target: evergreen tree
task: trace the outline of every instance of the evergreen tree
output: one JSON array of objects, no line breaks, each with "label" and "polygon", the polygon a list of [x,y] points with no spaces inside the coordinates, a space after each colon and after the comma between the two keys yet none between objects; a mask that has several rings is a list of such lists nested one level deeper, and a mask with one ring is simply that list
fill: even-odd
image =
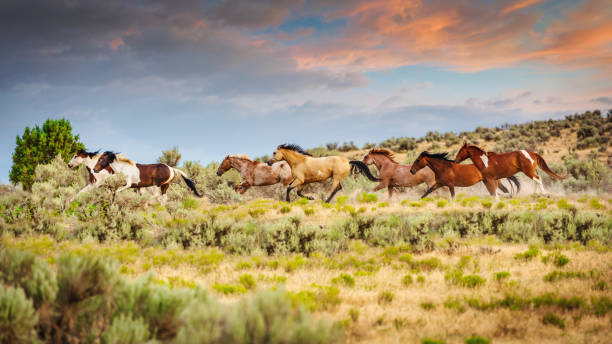
[{"label": "evergreen tree", "polygon": [[15,150],[12,156],[13,164],[9,176],[11,182],[16,184],[21,182],[25,189],[30,189],[34,179],[35,169],[38,164],[46,164],[52,161],[56,155],[60,155],[66,163],[79,149],[84,149],[84,145],[79,140],[79,135],[73,136],[70,122],[63,118],[59,120],[47,119],[41,128],[37,125],[33,128],[26,127],[23,136],[17,136]]}]

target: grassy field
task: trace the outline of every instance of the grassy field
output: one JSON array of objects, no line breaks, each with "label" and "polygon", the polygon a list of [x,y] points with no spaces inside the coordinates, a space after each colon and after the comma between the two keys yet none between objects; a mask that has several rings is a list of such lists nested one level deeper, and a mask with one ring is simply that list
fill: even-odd
[{"label": "grassy field", "polygon": [[79,233],[70,217],[64,217],[65,230],[42,235],[36,232],[5,231],[1,239],[3,247],[34,254],[53,266],[65,254],[83,257],[104,257],[118,262],[121,275],[131,282],[150,273],[152,283],[174,290],[201,288],[208,291],[222,303],[230,305],[241,299],[269,289],[282,290],[293,305],[312,312],[315,318],[342,329],[344,341],[352,343],[443,341],[447,343],[460,343],[476,335],[496,342],[606,342],[612,334],[610,286],[612,282],[612,254],[610,250],[612,219],[612,199],[594,196],[546,197],[522,197],[495,202],[489,198],[460,195],[454,203],[440,197],[416,201],[380,201],[375,194],[362,193],[354,201],[342,196],[331,204],[303,199],[290,203],[268,200],[247,201],[226,205],[187,202],[181,207],[189,210],[189,216],[169,215],[157,204],[157,211],[148,211],[149,221],[137,238],[105,238]]},{"label": "grassy field", "polygon": [[[2,184],[0,191],[0,342],[107,343],[173,342],[178,343],[526,343],[607,343],[612,336],[612,174],[611,117],[589,112],[555,121],[543,121],[464,133],[428,133],[422,138],[394,138],[359,149],[351,144],[330,144],[309,150],[315,156],[340,154],[358,160],[373,146],[394,149],[398,160],[409,164],[421,150],[450,151],[453,155],[465,138],[488,149],[503,151],[519,148],[539,149],[554,170],[568,178],[557,183],[543,175],[548,196],[531,195],[533,183],[519,174],[523,192],[512,198],[491,199],[482,185],[460,189],[454,202],[442,190],[420,201],[423,186],[397,193],[390,201],[385,191],[370,193],[375,184],[358,175],[345,178],[342,191],[329,203],[292,198],[292,202],[278,201],[285,191],[279,186],[253,188],[240,197],[232,189],[241,180],[235,170],[217,177],[215,161],[205,166],[189,160],[181,166],[207,197],[196,200],[182,183],[173,184],[163,205],[154,196],[127,191],[112,195],[123,182],[120,174],[107,179],[105,186],[71,199],[86,183],[85,170],[71,171],[61,158],[38,166],[31,191]],[[321,199],[329,193],[329,182],[306,188],[306,193]]]}]

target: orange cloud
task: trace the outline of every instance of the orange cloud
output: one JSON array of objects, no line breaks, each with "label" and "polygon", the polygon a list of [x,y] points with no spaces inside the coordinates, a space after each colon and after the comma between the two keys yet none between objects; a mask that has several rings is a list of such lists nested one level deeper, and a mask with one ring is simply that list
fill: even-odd
[{"label": "orange cloud", "polygon": [[[390,0],[386,1],[365,1],[331,12],[330,18],[346,17],[347,27],[345,33],[324,40],[291,48],[300,68],[313,68],[320,67],[350,69],[384,69],[419,63],[436,64],[460,71],[474,71],[523,63],[541,62],[566,68],[578,68],[593,67],[608,70],[612,56],[612,7],[599,0],[589,1],[569,9],[561,17],[551,20],[535,9],[524,11],[518,10],[538,4],[542,0],[528,0],[511,3],[483,3],[472,1],[436,4],[431,2]],[[543,20],[549,21],[544,31],[534,29]]]},{"label": "orange cloud", "polygon": [[507,14],[512,12],[518,10],[532,6],[538,3],[540,3],[544,1],[545,0],[521,0],[519,1],[513,1],[512,3],[502,10],[502,14]]}]

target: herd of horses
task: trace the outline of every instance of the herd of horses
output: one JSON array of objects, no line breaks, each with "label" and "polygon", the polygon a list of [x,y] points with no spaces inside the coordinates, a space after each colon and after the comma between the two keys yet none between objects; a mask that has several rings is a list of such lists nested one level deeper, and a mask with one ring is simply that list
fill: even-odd
[{"label": "herd of horses", "polygon": [[[242,181],[234,187],[236,192],[243,194],[252,186],[263,186],[281,183],[286,187],[286,200],[290,202],[290,192],[297,188],[297,196],[314,199],[301,193],[306,185],[332,179],[332,190],[325,202],[329,202],[342,187],[341,181],[353,170],[365,175],[368,179],[379,183],[372,191],[388,188],[389,199],[396,187],[413,187],[425,182],[428,188],[421,198],[425,197],[438,188],[448,189],[452,200],[455,195],[455,187],[470,187],[482,181],[491,195],[498,199],[498,190],[512,194],[516,185],[516,194],[520,191],[521,184],[515,174],[522,172],[535,182],[535,191],[545,194],[543,183],[536,170],[538,166],[553,178],[560,180],[565,179],[551,170],[540,155],[531,151],[521,150],[504,153],[487,152],[481,148],[465,142],[453,160],[449,159],[447,153],[436,153],[422,152],[411,165],[398,163],[395,159],[392,151],[383,148],[371,149],[362,160],[351,160],[342,156],[314,157],[299,146],[292,144],[279,145],[274,152],[271,160],[266,163],[252,160],[243,155],[229,155],[224,158],[217,171],[217,175],[221,176],[230,169],[236,169],[240,174]],[[179,169],[163,164],[138,164],[123,155],[109,151],[103,153],[80,151],[70,160],[68,166],[74,169],[83,163],[89,174],[89,183],[78,194],[101,185],[105,179],[113,174],[122,173],[126,176],[126,184],[118,188],[114,193],[130,188],[159,187],[164,201],[166,197],[166,191],[175,178],[180,176],[197,197],[203,197],[196,188],[195,182]],[[375,177],[370,171],[368,165],[376,165],[379,177]],[[500,182],[505,178],[510,182],[511,192]],[[461,164],[465,159],[471,159],[473,164]]]}]

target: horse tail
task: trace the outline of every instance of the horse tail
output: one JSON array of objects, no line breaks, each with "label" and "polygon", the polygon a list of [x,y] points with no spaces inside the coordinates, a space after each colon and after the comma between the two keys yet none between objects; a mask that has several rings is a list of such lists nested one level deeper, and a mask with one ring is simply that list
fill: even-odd
[{"label": "horse tail", "polygon": [[556,179],[560,180],[564,180],[566,177],[561,176],[552,171],[547,165],[547,164],[541,155],[540,155],[536,153],[532,153],[536,156],[538,165],[541,169],[553,178]]},{"label": "horse tail", "polygon": [[520,192],[521,186],[519,179],[515,176],[514,175],[506,178],[508,181],[512,183],[512,182],[516,185],[517,189],[516,194],[518,194]]},{"label": "horse tail", "polygon": [[372,175],[367,165],[361,161],[357,160],[352,160],[348,162],[351,164],[351,169],[352,171],[355,167],[356,168],[368,178],[369,180],[374,181],[379,181],[381,180],[377,178]]},{"label": "horse tail", "polygon": [[197,197],[203,197],[197,190],[195,186],[195,181],[187,177],[187,175],[182,171],[176,168],[173,168],[175,172],[181,176],[185,182],[186,184],[193,192]]}]

